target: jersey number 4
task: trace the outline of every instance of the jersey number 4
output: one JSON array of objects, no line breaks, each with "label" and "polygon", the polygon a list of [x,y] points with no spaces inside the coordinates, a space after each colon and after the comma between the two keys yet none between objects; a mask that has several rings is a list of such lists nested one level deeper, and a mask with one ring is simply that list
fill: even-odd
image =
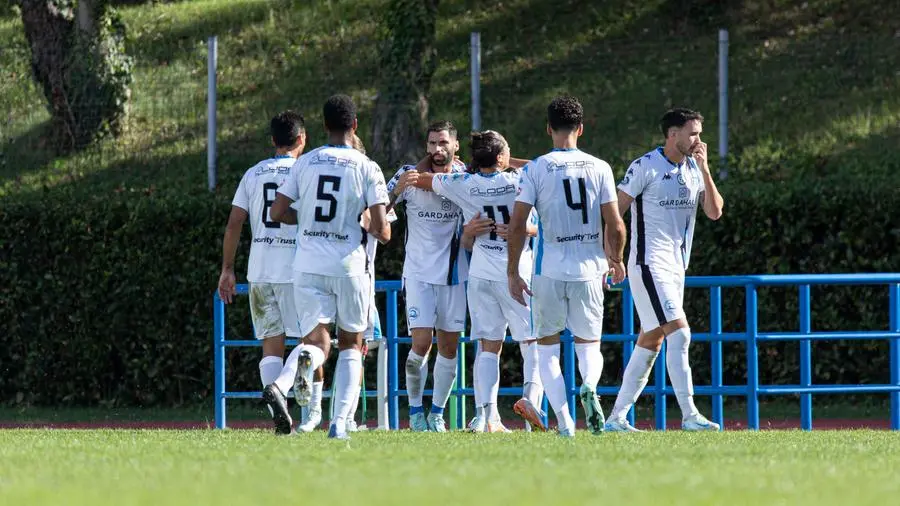
[{"label": "jersey number 4", "polygon": [[[323,204],[315,206],[315,222],[330,222],[336,217],[338,201],[334,194],[340,190],[341,182],[341,178],[337,176],[321,175],[319,178],[317,188],[317,200]],[[330,190],[326,191],[326,185],[330,185]]]},{"label": "jersey number 4", "polygon": [[582,215],[582,220],[583,224],[588,224],[588,213],[586,203],[586,186],[584,178],[578,178],[574,181],[577,181],[579,197],[579,202],[574,202],[571,182],[574,180],[564,178],[563,183],[566,201],[568,207],[576,211],[580,210]]},{"label": "jersey number 4", "polygon": [[[483,208],[488,218],[497,223],[496,215],[499,213],[503,224],[508,224],[510,220],[510,212],[507,206],[484,206]],[[489,239],[493,241],[498,239],[496,231],[490,232]]]}]

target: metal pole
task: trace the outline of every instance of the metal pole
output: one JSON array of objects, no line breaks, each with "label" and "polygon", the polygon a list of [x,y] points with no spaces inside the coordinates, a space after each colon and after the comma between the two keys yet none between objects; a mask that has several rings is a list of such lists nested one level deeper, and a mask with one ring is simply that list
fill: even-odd
[{"label": "metal pole", "polygon": [[480,32],[472,32],[470,40],[471,88],[472,108],[471,113],[472,131],[481,131],[480,87],[481,67],[481,49]]},{"label": "metal pole", "polygon": [[377,349],[377,395],[376,399],[377,413],[377,422],[379,430],[389,430],[388,413],[388,360],[389,350],[386,337],[382,335],[382,339]]},{"label": "metal pole", "polygon": [[[811,333],[811,292],[810,285],[806,284],[799,287],[800,325],[800,333],[807,336]],[[811,339],[800,339],[800,387],[810,387],[812,384],[812,368]],[[801,429],[807,431],[812,430],[812,398],[811,394],[801,394]]]},{"label": "metal pole", "polygon": [[728,30],[720,29],[719,34],[719,147],[718,145],[720,167],[719,170],[719,178],[723,180],[727,178],[728,173],[727,166],[728,142],[728,53],[729,39]]},{"label": "metal pole", "polygon": [[208,119],[207,132],[208,144],[207,155],[208,177],[208,191],[214,191],[217,183],[216,154],[216,134],[217,130],[216,111],[216,91],[217,87],[216,83],[217,59],[217,37],[213,36],[208,38],[208,88],[207,113]]},{"label": "metal pole", "polygon": [[216,429],[222,429],[226,428],[225,365],[225,308],[224,303],[219,297],[217,292],[213,295],[214,311],[214,377],[215,421]]}]

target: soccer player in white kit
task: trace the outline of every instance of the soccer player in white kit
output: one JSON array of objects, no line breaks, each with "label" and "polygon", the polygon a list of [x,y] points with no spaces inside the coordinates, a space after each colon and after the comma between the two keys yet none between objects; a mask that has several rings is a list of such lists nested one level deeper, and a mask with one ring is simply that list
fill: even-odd
[{"label": "soccer player in white kit", "polygon": [[[472,133],[471,145],[473,173],[429,175],[420,174],[415,183],[417,187],[432,191],[451,200],[461,207],[467,222],[483,214],[494,223],[493,230],[475,237],[470,267],[467,297],[472,329],[471,337],[480,342],[480,350],[476,359],[474,381],[476,405],[484,409],[483,422],[476,422],[471,429],[477,432],[508,432],[501,422],[497,407],[498,392],[500,380],[499,357],[508,327],[513,339],[518,342],[525,362],[524,369],[525,395],[515,405],[514,410],[535,428],[545,430],[542,419],[543,415],[537,407],[543,394],[537,369],[536,342],[531,331],[529,307],[518,304],[510,295],[505,273],[507,258],[506,246],[507,226],[515,203],[519,170],[506,170],[510,161],[509,145],[501,135],[492,131]],[[530,247],[525,247],[519,265],[520,276],[531,279],[532,259]],[[537,229],[532,225],[528,235],[535,235]]]},{"label": "soccer player in white kit", "polygon": [[[626,275],[622,259],[626,229],[617,208],[612,170],[609,164],[577,149],[577,139],[583,132],[583,108],[576,98],[561,95],[548,106],[548,134],[553,138],[554,150],[527,164],[521,177],[509,232],[507,273],[511,295],[521,304],[525,304],[524,293],[531,295],[532,329],[538,340],[539,368],[546,394],[557,418],[560,437],[575,437],[575,423],[569,412],[566,390],[559,362],[559,333],[566,327],[573,333],[582,385],[579,397],[585,410],[587,427],[594,434],[602,432],[604,422],[596,391],[603,365],[600,343],[603,320],[603,301],[607,275],[612,271],[614,283],[621,282]],[[526,238],[525,226],[532,208],[536,209],[540,218],[531,289],[517,269]],[[606,226],[601,238],[601,215]]]},{"label": "soccer player in white kit", "polygon": [[[299,406],[309,405],[314,370],[324,362],[330,347],[329,327],[334,322],[338,330],[339,355],[335,372],[335,416],[331,421],[328,438],[347,439],[346,420],[358,393],[361,373],[361,351],[363,335],[369,323],[372,287],[366,250],[367,232],[379,240],[386,240],[390,233],[385,207],[388,199],[384,177],[378,165],[352,147],[354,133],[357,128],[356,107],[347,95],[334,95],[327,100],[323,109],[324,126],[330,143],[311,151],[299,159],[292,170],[292,176],[279,187],[272,209],[273,218],[286,222],[296,221],[298,225],[297,250],[294,265],[294,290],[296,307],[304,309],[299,322],[304,343],[292,350],[278,378],[264,390],[264,400],[274,409],[276,433],[290,433],[292,420],[287,410],[285,393],[293,384]],[[359,217],[367,208],[370,214],[369,231],[360,228]]]},{"label": "soccer player in white kit", "polygon": [[303,152],[306,137],[303,116],[288,109],[270,120],[271,139],[275,149],[275,156],[260,162],[245,172],[236,191],[223,240],[223,260],[218,286],[219,297],[226,303],[231,303],[235,292],[234,262],[243,224],[249,217],[252,235],[247,277],[250,284],[249,299],[255,337],[262,341],[262,358],[259,364],[259,373],[263,387],[274,381],[282,369],[286,335],[296,338],[302,337],[299,330],[294,302],[291,267],[296,246],[296,226],[283,224],[271,218],[270,209],[275,200],[277,189],[290,174],[297,157]]},{"label": "soccer player in white kit", "polygon": [[631,244],[628,267],[631,289],[641,324],[641,331],[636,346],[623,374],[623,383],[605,430],[633,432],[638,431],[627,422],[626,415],[645,386],[664,339],[668,341],[666,357],[667,370],[682,414],[682,429],[692,431],[719,430],[719,425],[708,420],[697,409],[693,400],[693,388],[688,356],[691,333],[683,308],[685,273],[688,267],[698,201],[709,219],[716,220],[721,218],[724,202],[711,176],[707,159],[707,145],[700,140],[703,117],[690,109],[674,109],[665,113],[661,120],[661,129],[665,139],[665,145],[651,151],[632,162],[618,187],[618,206],[622,214],[631,209]]},{"label": "soccer player in white kit", "polygon": [[[468,275],[468,258],[459,246],[462,233],[462,210],[450,200],[430,192],[411,186],[419,174],[414,165],[407,165],[398,169],[388,185],[392,205],[402,202],[406,202],[407,233],[403,274],[408,326],[412,340],[412,347],[406,361],[406,383],[409,401],[410,429],[416,431],[447,432],[443,412],[457,374],[457,350],[459,338],[465,324],[466,300],[464,285]],[[464,164],[454,162],[454,156],[459,149],[456,129],[448,120],[430,124],[427,135],[427,152],[431,159],[429,171],[435,173],[464,172]],[[432,340],[433,329],[437,330],[438,354],[434,364],[432,405],[429,415],[425,416],[422,400]]]}]

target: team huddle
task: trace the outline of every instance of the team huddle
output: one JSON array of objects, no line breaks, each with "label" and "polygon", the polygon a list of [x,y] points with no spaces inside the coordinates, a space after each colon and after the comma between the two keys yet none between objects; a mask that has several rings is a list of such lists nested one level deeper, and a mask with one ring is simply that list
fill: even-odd
[{"label": "team huddle", "polygon": [[[709,218],[719,219],[724,203],[710,175],[700,113],[684,109],[669,110],[660,121],[666,144],[633,161],[617,188],[610,164],[579,150],[576,143],[583,132],[583,107],[574,97],[560,96],[548,105],[547,128],[554,149],[531,161],[511,157],[508,142],[496,131],[473,132],[468,166],[457,157],[460,148],[456,130],[450,122],[434,122],[427,131],[427,155],[416,165],[401,166],[387,184],[379,166],[367,157],[357,135],[356,107],[347,95],[334,95],[322,109],[329,143],[302,155],[306,138],[302,117],[289,111],[272,118],[271,127],[276,156],[248,169],[237,190],[225,234],[219,295],[230,303],[235,292],[234,258],[243,222],[249,218],[253,235],[247,275],[254,331],[264,346],[259,374],[277,435],[295,431],[285,395],[293,388],[298,405],[309,408],[295,430],[309,432],[322,424],[322,365],[330,353],[334,326],[339,352],[334,375],[333,412],[327,436],[345,440],[354,429],[365,349],[381,335],[374,299],[374,260],[377,244],[390,241],[396,205],[404,206],[407,231],[403,272],[407,322],[412,344],[405,365],[410,430],[445,432],[444,410],[457,374],[456,352],[468,309],[471,337],[479,343],[473,371],[476,413],[468,427],[473,432],[507,432],[497,408],[502,344],[508,333],[518,344],[523,359],[523,395],[512,408],[530,430],[547,430],[540,407],[545,394],[554,412],[560,436],[575,437],[575,421],[571,418],[560,362],[560,333],[567,329],[573,334],[582,384],[579,397],[589,431],[637,431],[625,417],[645,386],[664,339],[668,339],[666,365],[681,410],[684,430],[719,430],[695,407],[688,351],[691,335],[683,307],[684,276],[688,265],[698,203]],[[595,394],[603,369],[601,346],[604,292],[610,283],[622,283],[627,273],[642,328],[608,421]],[[438,343],[432,374],[433,395],[427,415],[422,402],[432,342]],[[631,211],[631,245],[627,268],[624,261],[625,227],[622,216]],[[286,335],[302,340],[283,361]]]}]

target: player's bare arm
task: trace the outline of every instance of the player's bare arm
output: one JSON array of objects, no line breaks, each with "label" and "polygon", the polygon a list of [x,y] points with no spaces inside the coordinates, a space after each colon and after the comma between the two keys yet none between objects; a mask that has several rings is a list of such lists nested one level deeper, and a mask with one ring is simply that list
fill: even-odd
[{"label": "player's bare arm", "polygon": [[368,232],[381,242],[386,242],[390,240],[391,234],[391,227],[389,222],[387,219],[387,213],[385,204],[376,204],[368,208],[370,216],[370,222]]},{"label": "player's bare arm", "polygon": [[604,236],[605,252],[610,269],[613,275],[613,282],[617,284],[622,282],[626,276],[625,266],[623,261],[626,231],[624,223],[619,212],[619,202],[609,202],[601,205],[601,213],[604,223]]},{"label": "player's bare arm", "polygon": [[530,160],[511,157],[509,159],[509,167],[517,169],[521,169],[522,168],[529,163]]},{"label": "player's bare arm", "polygon": [[705,188],[701,205],[707,217],[713,220],[717,220],[723,215],[724,200],[718,190],[713,180],[709,169],[707,155],[707,143],[700,142],[693,155],[699,166],[704,182]]},{"label": "player's bare arm", "polygon": [[270,213],[272,220],[289,225],[297,224],[297,218],[296,211],[290,207],[293,202],[293,200],[281,193],[276,193],[276,199],[271,208],[270,209]]},{"label": "player's bare arm", "polygon": [[219,297],[227,304],[231,303],[236,290],[235,289],[236,281],[234,271],[234,261],[243,225],[248,216],[247,211],[237,206],[232,206],[225,232],[223,240],[223,261],[218,286]]},{"label": "player's bare arm", "polygon": [[522,292],[532,295],[526,283],[521,277],[519,270],[519,263],[527,236],[526,231],[526,225],[533,206],[526,203],[517,201],[508,227],[508,236],[507,240],[508,256],[507,272],[510,294],[520,304],[527,305]]},{"label": "player's bare arm", "polygon": [[617,190],[617,203],[619,214],[622,218],[630,208],[630,206],[634,199],[627,193],[621,190]]},{"label": "player's bare arm", "polygon": [[[360,220],[360,226],[370,234],[374,236],[371,217],[371,211],[367,208],[362,214]],[[384,244],[388,243],[391,238],[392,229],[389,224],[387,228],[387,237],[384,239],[378,239],[379,243]],[[388,223],[391,222],[387,219]]]}]

